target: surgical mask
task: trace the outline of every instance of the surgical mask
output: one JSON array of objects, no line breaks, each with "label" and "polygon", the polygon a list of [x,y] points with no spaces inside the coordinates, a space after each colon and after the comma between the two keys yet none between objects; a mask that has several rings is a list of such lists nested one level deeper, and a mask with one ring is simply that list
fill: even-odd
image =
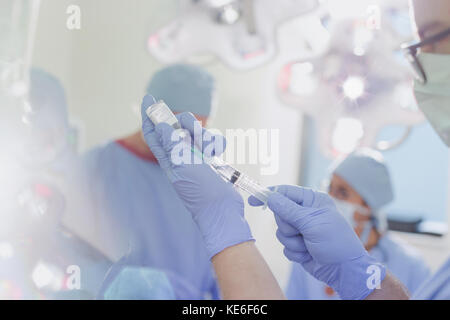
[{"label": "surgical mask", "polygon": [[370,211],[366,208],[360,205],[355,204],[332,197],[338,210],[351,226],[354,227],[357,225],[354,219],[354,213],[357,212],[361,214],[369,216],[370,215]]},{"label": "surgical mask", "polygon": [[[355,204],[345,201],[334,198],[333,199],[335,203],[336,207],[341,214],[354,229],[357,225],[357,223],[354,219],[354,213],[357,212],[366,216],[370,216],[370,211],[366,208],[360,205]],[[373,224],[371,219],[364,224],[363,230],[360,236],[360,239],[364,245],[367,243]]]},{"label": "surgical mask", "polygon": [[450,55],[425,53],[420,53],[418,57],[427,77],[427,82],[422,84],[416,80],[414,84],[414,92],[418,105],[432,126],[447,146],[450,146]]}]

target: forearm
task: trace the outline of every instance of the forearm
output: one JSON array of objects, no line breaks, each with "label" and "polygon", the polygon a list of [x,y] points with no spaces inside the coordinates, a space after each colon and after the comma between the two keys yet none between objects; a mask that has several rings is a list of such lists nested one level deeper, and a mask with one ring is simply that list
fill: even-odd
[{"label": "forearm", "polygon": [[285,299],[284,295],[281,289],[268,266],[255,245],[253,241],[247,241],[234,246],[229,247],[219,253],[212,258],[212,262],[217,275],[222,294],[223,299],[233,300],[234,299],[240,300],[263,299]]},{"label": "forearm", "polygon": [[381,284],[380,289],[374,289],[370,295],[366,297],[366,300],[405,300],[409,299],[409,295],[406,289],[399,280],[397,280],[394,276],[389,273],[387,273],[385,278]]}]

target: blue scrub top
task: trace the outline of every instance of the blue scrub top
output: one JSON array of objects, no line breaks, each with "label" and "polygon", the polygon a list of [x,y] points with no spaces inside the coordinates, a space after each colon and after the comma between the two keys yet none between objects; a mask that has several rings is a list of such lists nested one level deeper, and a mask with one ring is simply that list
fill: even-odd
[{"label": "blue scrub top", "polygon": [[218,298],[219,292],[211,264],[208,258],[202,237],[190,214],[181,202],[165,174],[156,162],[139,157],[116,142],[111,142],[87,153],[84,160],[89,181],[87,190],[96,214],[96,226],[104,245],[109,246],[123,257],[119,263],[121,267],[127,265],[147,267],[167,271],[185,280],[204,297]]},{"label": "blue scrub top", "polygon": [[[428,277],[430,272],[423,260],[414,249],[388,235],[384,235],[380,240],[377,245],[370,251],[370,255],[387,266],[388,270],[404,284],[411,293],[414,293],[419,287]],[[286,291],[286,295],[288,299],[299,300],[338,300],[339,296],[332,290],[305,271],[300,264],[293,264],[290,277]]]},{"label": "blue scrub top", "polygon": [[450,257],[443,266],[421,286],[413,296],[413,299],[422,300],[446,300],[450,299]]},{"label": "blue scrub top", "polygon": [[123,265],[119,262],[111,270],[108,275],[103,287],[98,296],[99,299],[114,300],[158,300],[162,299],[167,300],[179,299],[183,300],[187,299],[192,300],[196,300],[205,298],[199,292],[183,279],[168,271],[144,267],[139,267]]}]

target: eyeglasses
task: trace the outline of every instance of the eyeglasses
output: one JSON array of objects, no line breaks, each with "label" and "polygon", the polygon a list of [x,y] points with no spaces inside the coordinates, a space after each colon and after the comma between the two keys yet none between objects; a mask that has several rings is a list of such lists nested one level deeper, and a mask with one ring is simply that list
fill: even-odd
[{"label": "eyeglasses", "polygon": [[441,32],[423,40],[412,44],[406,44],[402,45],[402,49],[406,58],[411,65],[416,79],[424,85],[427,81],[427,77],[422,65],[417,57],[418,49],[424,46],[432,44],[437,42],[445,38],[450,35],[450,28],[449,28]]}]

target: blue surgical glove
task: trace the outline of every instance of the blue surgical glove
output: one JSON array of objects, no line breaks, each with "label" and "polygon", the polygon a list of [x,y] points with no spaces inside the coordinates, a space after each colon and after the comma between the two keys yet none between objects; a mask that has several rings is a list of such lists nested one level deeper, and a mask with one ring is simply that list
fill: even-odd
[{"label": "blue surgical glove", "polygon": [[[270,195],[268,201],[268,206],[275,214],[276,221],[278,226],[277,237],[284,246],[284,254],[289,260],[300,263],[308,273],[331,287],[339,294],[342,299],[364,299],[382,282],[386,273],[385,267],[369,255],[353,230],[342,215],[337,210],[333,201],[327,194],[300,187],[283,185],[275,188],[277,192]],[[255,206],[259,206],[263,204],[254,197],[249,197],[249,204]]]},{"label": "blue surgical glove", "polygon": [[[178,120],[184,131],[177,130],[165,123],[160,123],[155,127],[145,113],[146,109],[156,101],[151,95],[145,95],[141,108],[143,121],[142,128],[145,140],[161,166],[166,172],[178,195],[192,215],[204,239],[210,258],[228,247],[244,242],[254,240],[247,222],[244,218],[244,206],[243,199],[230,183],[225,182],[209,165],[197,158],[195,164],[191,145],[187,145],[185,138],[181,138],[183,134],[188,134],[199,152],[207,150],[209,155],[214,156],[219,150],[213,147],[217,141],[224,140],[222,136],[214,136],[204,129],[200,130],[202,137],[194,137],[195,126],[202,127],[197,119],[190,113],[182,113],[177,115]],[[174,149],[190,152],[192,161],[188,163],[179,163],[172,159]],[[185,145],[180,148],[180,143]]]}]

